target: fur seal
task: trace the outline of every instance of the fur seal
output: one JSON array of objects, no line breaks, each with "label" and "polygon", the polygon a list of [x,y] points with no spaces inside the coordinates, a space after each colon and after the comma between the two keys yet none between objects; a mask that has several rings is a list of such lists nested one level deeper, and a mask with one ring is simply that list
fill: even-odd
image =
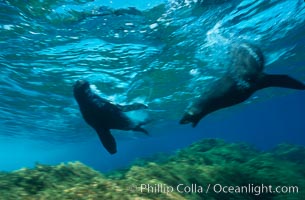
[{"label": "fur seal", "polygon": [[259,48],[249,43],[233,44],[231,51],[232,60],[225,75],[213,83],[206,92],[201,95],[198,99],[194,100],[186,110],[180,122],[182,124],[192,123],[192,126],[195,127],[201,119],[210,113],[220,109],[238,104],[248,99],[252,94],[258,90],[269,87],[280,87],[301,90],[305,90],[305,84],[287,75],[274,75],[263,73],[264,63],[264,56]]},{"label": "fur seal", "polygon": [[79,80],[75,83],[73,88],[74,96],[79,106],[82,115],[84,119],[90,126],[94,128],[98,135],[100,140],[107,151],[111,154],[115,154],[117,151],[115,138],[111,135],[110,129],[127,130],[138,131],[143,133],[148,134],[148,132],[140,126],[147,122],[139,123],[137,124],[124,113],[129,111],[148,108],[145,104],[136,103],[129,105],[124,105],[112,104],[107,100],[102,98],[96,94],[90,89],[90,85],[88,81],[83,80]]}]

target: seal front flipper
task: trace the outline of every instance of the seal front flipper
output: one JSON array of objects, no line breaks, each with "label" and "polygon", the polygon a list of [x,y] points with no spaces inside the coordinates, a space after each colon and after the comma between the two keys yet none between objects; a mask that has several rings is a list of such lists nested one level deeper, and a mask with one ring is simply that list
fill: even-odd
[{"label": "seal front flipper", "polygon": [[145,123],[148,123],[148,121],[144,121],[146,122],[142,122],[140,123],[131,130],[135,131],[142,132],[147,135],[149,135],[148,131],[140,126],[147,124]]},{"label": "seal front flipper", "polygon": [[99,138],[103,145],[110,154],[115,154],[117,151],[115,138],[112,135],[109,129],[98,129],[97,131],[96,129],[97,135],[98,133]]},{"label": "seal front flipper", "polygon": [[301,90],[305,90],[305,84],[287,75],[274,75],[264,74],[259,83],[259,86],[258,84],[259,89],[269,87],[281,87],[295,89]]},{"label": "seal front flipper", "polygon": [[132,103],[134,104],[126,105],[117,105],[117,106],[122,112],[126,112],[134,110],[146,109],[149,107],[145,105],[140,103]]}]

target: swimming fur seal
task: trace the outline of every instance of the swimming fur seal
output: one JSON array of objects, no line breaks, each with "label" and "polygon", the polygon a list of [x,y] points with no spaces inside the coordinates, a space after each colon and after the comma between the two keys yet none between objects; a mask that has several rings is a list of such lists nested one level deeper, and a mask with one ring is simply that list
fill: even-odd
[{"label": "swimming fur seal", "polygon": [[129,130],[138,131],[147,134],[149,133],[145,129],[140,126],[146,123],[145,122],[137,124],[124,113],[129,111],[148,108],[145,104],[136,103],[129,105],[124,105],[113,104],[97,95],[90,89],[90,85],[88,81],[82,80],[78,80],[74,85],[74,96],[79,106],[82,115],[84,119],[89,125],[95,129],[103,145],[110,154],[115,154],[117,151],[116,144],[115,140],[110,131],[110,129]]},{"label": "swimming fur seal", "polygon": [[190,104],[179,123],[182,124],[192,123],[192,127],[195,127],[201,119],[210,113],[223,108],[235,105],[244,101],[250,97],[255,91],[269,87],[281,87],[301,90],[305,90],[305,85],[301,82],[287,75],[272,75],[263,73],[264,63],[264,56],[258,47],[247,43],[238,44],[233,45],[231,52],[232,60],[227,72],[225,75],[213,83],[204,94],[203,94],[196,100]]}]

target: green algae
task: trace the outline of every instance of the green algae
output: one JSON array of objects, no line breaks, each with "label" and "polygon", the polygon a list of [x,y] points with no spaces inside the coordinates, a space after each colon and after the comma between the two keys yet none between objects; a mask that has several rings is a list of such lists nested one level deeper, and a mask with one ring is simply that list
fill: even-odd
[{"label": "green algae", "polygon": [[[113,172],[109,174],[102,174],[79,162],[74,162],[52,166],[38,164],[32,169],[25,168],[12,172],[0,172],[0,199],[8,200],[13,199],[104,199],[203,199],[211,200],[226,199],[255,199],[292,200],[305,199],[305,147],[283,144],[268,152],[263,152],[245,144],[226,143],[220,140],[210,139],[195,143],[187,148],[180,150],[165,160],[164,155],[160,155],[160,160],[156,155],[153,159],[138,161],[128,169]],[[233,190],[229,191],[219,192],[220,186],[231,186]],[[280,193],[274,192],[277,185],[286,190]],[[288,192],[290,186],[297,186],[297,190]],[[266,191],[266,187],[272,187],[273,192]],[[243,193],[239,190],[243,186]],[[264,186],[265,191],[261,191]]]}]

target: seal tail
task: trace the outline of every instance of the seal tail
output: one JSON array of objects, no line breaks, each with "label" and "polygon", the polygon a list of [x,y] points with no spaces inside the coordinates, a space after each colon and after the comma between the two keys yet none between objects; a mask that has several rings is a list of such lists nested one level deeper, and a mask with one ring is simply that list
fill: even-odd
[{"label": "seal tail", "polygon": [[112,135],[109,129],[100,129],[95,131],[97,132],[97,133],[101,142],[107,151],[111,154],[115,154],[117,151],[115,138]]},{"label": "seal tail", "polygon": [[279,87],[288,88],[292,89],[305,90],[305,84],[287,75],[274,75],[264,74],[264,75],[259,85],[259,89],[265,88],[268,87]]}]

